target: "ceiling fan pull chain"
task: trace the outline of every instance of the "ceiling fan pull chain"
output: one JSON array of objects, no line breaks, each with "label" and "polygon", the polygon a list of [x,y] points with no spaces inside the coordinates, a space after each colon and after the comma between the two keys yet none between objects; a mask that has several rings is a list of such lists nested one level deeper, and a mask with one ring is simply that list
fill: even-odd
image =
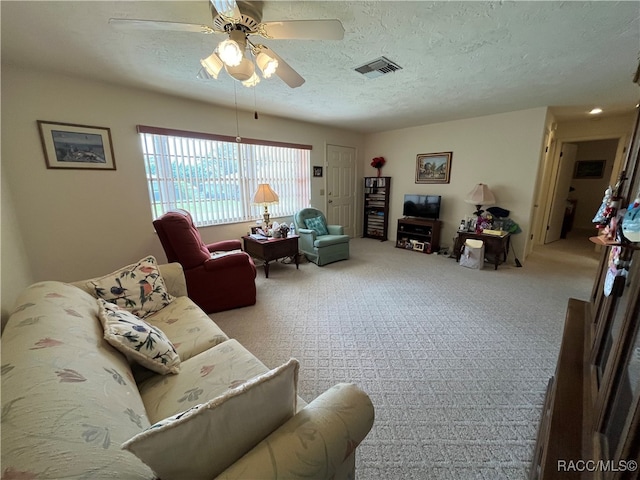
[{"label": "ceiling fan pull chain", "polygon": [[238,116],[237,95],[237,85],[234,81],[233,86],[234,84],[234,102],[235,106],[236,122],[236,141],[237,143],[241,143],[241,138],[239,132],[239,120]]},{"label": "ceiling fan pull chain", "polygon": [[257,100],[256,97],[257,97],[256,93],[256,89],[253,89],[254,95],[254,119],[257,120],[258,120],[257,104]]}]

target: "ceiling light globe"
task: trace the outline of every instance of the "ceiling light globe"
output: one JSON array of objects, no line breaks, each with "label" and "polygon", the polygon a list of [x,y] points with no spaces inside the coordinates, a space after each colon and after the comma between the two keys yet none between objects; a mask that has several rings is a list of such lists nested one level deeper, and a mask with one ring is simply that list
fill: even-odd
[{"label": "ceiling light globe", "polygon": [[242,82],[242,84],[246,87],[252,87],[256,85],[260,82],[260,78],[254,71],[253,75],[248,79],[247,80]]},{"label": "ceiling light globe", "polygon": [[262,72],[264,78],[270,78],[273,73],[275,73],[278,66],[278,61],[263,52],[258,54],[256,61],[258,66]]},{"label": "ceiling light globe", "polygon": [[230,39],[226,39],[219,44],[217,48],[217,52],[220,58],[226,66],[233,67],[240,65],[244,57],[243,55],[243,51],[240,46],[236,41]]},{"label": "ceiling light globe", "polygon": [[233,66],[224,66],[227,73],[235,79],[242,82],[249,80],[255,73],[255,67],[252,61],[246,58],[243,58],[239,65]]},{"label": "ceiling light globe", "polygon": [[214,51],[209,57],[200,60],[201,65],[207,72],[210,75],[217,80],[219,73],[223,66],[223,63]]}]

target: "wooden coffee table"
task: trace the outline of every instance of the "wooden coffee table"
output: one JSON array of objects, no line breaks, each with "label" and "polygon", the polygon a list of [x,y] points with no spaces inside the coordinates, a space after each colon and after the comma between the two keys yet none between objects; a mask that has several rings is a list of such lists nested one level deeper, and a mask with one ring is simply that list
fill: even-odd
[{"label": "wooden coffee table", "polygon": [[243,236],[244,246],[244,251],[253,257],[262,260],[264,264],[265,277],[268,278],[269,274],[269,262],[280,258],[293,257],[297,269],[299,268],[298,251],[298,234],[284,238],[270,238],[263,240],[253,238],[249,236]]}]

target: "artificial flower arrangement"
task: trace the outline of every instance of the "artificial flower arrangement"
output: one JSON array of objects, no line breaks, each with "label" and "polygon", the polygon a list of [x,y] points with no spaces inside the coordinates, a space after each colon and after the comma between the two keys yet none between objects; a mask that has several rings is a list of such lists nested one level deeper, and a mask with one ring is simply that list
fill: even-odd
[{"label": "artificial flower arrangement", "polygon": [[377,169],[378,169],[382,168],[385,165],[386,161],[384,158],[385,157],[374,157],[371,162],[371,166]]}]

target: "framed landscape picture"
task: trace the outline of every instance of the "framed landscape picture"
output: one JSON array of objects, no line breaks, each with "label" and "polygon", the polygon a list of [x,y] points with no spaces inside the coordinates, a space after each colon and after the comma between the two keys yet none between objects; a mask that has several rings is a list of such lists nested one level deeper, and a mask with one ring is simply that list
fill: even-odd
[{"label": "framed landscape picture", "polygon": [[78,169],[111,170],[116,170],[110,131],[110,128],[71,124],[50,122],[38,120],[38,124],[47,167],[51,169]]},{"label": "framed landscape picture", "polygon": [[450,183],[450,176],[452,157],[452,152],[439,152],[441,153],[418,154],[416,161],[416,172],[415,183],[419,184]]}]

